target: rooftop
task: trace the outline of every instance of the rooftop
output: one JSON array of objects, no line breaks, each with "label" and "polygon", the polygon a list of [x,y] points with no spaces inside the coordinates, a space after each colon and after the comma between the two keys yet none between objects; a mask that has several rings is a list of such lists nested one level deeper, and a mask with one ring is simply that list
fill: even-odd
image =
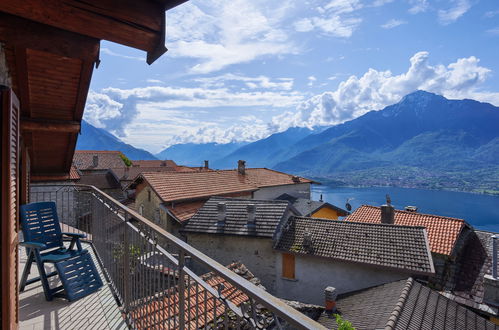
[{"label": "rooftop", "polygon": [[[423,329],[437,329],[441,330],[468,329],[484,330],[489,329],[498,329],[499,327],[488,321],[484,318],[414,280],[410,278],[340,296],[337,301],[337,308],[343,319],[350,321],[357,330],[386,329],[390,330]],[[335,318],[325,313],[318,319],[320,323],[328,328],[337,328]]]},{"label": "rooftop", "polygon": [[345,216],[349,214],[349,212],[324,201],[314,201],[309,199],[301,198],[296,197],[286,193],[274,198],[277,200],[286,200],[290,202],[298,211],[302,215],[307,217],[311,215],[319,210],[324,207],[328,207],[337,211],[340,216]]},{"label": "rooftop", "polygon": [[132,162],[133,166],[146,167],[169,167],[174,168],[178,165],[172,160],[133,160]]},{"label": "rooftop", "polygon": [[202,201],[197,201],[185,202],[177,203],[173,205],[167,205],[166,207],[171,214],[180,222],[184,222],[192,218],[205,203],[203,199]]},{"label": "rooftop", "polygon": [[[73,159],[73,164],[80,170],[88,170],[107,169],[111,168],[124,167],[126,166],[122,158],[123,154],[119,151],[108,151],[86,150],[76,150]],[[97,166],[94,165],[94,156],[98,157],[97,158]]]},{"label": "rooftop", "polygon": [[[398,226],[394,225],[358,223],[335,220],[300,217],[292,217],[283,226],[283,230],[275,245],[277,250],[306,255],[310,255],[352,262],[362,263],[376,266],[387,267],[403,270],[412,273],[421,273],[427,274],[434,273],[433,262],[429,249],[425,229],[421,227]],[[310,237],[310,244],[306,244],[307,236]]]},{"label": "rooftop", "polygon": [[90,185],[94,186],[99,189],[116,189],[120,188],[120,185],[113,174],[109,171],[101,172],[97,173],[86,173],[82,174],[78,183],[81,184]]},{"label": "rooftop", "polygon": [[193,172],[150,172],[142,173],[138,180],[142,178],[146,180],[164,202],[193,199],[240,192],[250,192],[258,190],[259,188],[302,183],[312,183],[311,180],[264,168],[248,168],[245,175],[239,174],[237,170],[222,170],[216,171],[212,170]]},{"label": "rooftop", "polygon": [[[456,241],[462,229],[466,226],[466,222],[462,219],[412,212],[399,210],[395,210],[395,219],[394,224],[398,225],[413,226],[421,226],[427,229],[431,252],[446,255],[451,255],[453,251]],[[346,218],[347,221],[370,223],[381,223],[381,208],[368,205],[362,205]]]},{"label": "rooftop", "polygon": [[[211,197],[204,205],[187,223],[184,227],[182,231],[189,232],[255,236],[272,238],[276,229],[285,215],[290,208],[288,201],[262,200],[239,199],[216,197]],[[217,205],[222,202],[226,204],[226,216],[224,226],[217,226],[218,216]],[[247,225],[248,221],[248,210],[247,208],[249,204],[255,205],[255,227],[252,228]]]}]

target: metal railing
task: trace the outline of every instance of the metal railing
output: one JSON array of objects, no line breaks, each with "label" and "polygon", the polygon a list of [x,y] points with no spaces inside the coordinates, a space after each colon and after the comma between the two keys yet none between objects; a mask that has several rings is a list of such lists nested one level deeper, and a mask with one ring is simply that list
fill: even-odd
[{"label": "metal railing", "polygon": [[160,227],[93,186],[75,185],[45,186],[32,187],[29,201],[56,201],[60,219],[65,231],[78,231],[87,233],[89,241],[94,248],[130,328],[137,329],[276,329],[284,328],[299,329],[325,329],[321,325],[187,244]]}]

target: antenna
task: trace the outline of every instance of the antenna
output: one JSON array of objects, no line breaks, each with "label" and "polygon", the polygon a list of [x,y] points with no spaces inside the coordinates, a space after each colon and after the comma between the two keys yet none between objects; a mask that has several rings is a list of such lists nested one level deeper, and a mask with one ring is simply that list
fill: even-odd
[{"label": "antenna", "polygon": [[320,194],[320,198],[319,201],[322,202],[323,202],[323,196],[324,195]]},{"label": "antenna", "polygon": [[391,206],[391,199],[389,194],[386,194],[386,199],[387,205]]}]

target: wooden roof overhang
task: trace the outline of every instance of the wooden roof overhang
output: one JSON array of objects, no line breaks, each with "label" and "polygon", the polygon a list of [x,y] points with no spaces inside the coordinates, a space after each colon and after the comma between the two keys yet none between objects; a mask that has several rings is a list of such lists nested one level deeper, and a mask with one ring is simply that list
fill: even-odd
[{"label": "wooden roof overhang", "polygon": [[151,64],[167,50],[164,44],[165,30],[165,11],[182,3],[187,0],[44,0],[1,0],[0,5],[0,41],[5,47],[7,64],[12,80],[12,87],[20,99],[21,109],[21,125],[23,140],[30,153],[32,176],[69,177],[69,173],[83,114],[94,66],[99,64],[100,40],[107,40],[142,50],[147,51],[147,63]]}]

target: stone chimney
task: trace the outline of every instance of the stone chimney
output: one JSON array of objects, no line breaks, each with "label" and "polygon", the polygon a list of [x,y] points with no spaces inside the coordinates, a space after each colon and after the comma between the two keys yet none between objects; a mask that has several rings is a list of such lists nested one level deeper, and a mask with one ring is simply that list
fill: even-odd
[{"label": "stone chimney", "polygon": [[381,206],[381,223],[388,224],[393,224],[394,222],[395,212],[394,207],[390,204],[386,204]]},{"label": "stone chimney", "polygon": [[205,169],[209,169],[209,161],[208,160],[204,160],[204,167]]},{"label": "stone chimney", "polygon": [[248,213],[247,225],[248,227],[254,229],[256,226],[256,205],[254,204],[248,204],[247,207],[247,215]]},{"label": "stone chimney", "polygon": [[98,164],[99,160],[98,155],[94,155],[93,158],[93,167],[98,167]]},{"label": "stone chimney", "polygon": [[238,163],[238,173],[241,175],[245,175],[245,169],[246,171],[245,165],[246,161],[242,160],[239,160]]},{"label": "stone chimney", "polygon": [[226,215],[226,203],[224,202],[219,202],[217,205],[217,226],[223,227],[225,225]]},{"label": "stone chimney", "polygon": [[302,244],[305,251],[308,252],[312,252],[313,250],[313,242],[312,235],[308,228],[306,228],[303,235],[303,240]]},{"label": "stone chimney", "polygon": [[324,292],[325,294],[325,309],[326,313],[331,314],[336,312],[336,305],[337,293],[336,288],[328,286],[330,287],[326,287]]}]

